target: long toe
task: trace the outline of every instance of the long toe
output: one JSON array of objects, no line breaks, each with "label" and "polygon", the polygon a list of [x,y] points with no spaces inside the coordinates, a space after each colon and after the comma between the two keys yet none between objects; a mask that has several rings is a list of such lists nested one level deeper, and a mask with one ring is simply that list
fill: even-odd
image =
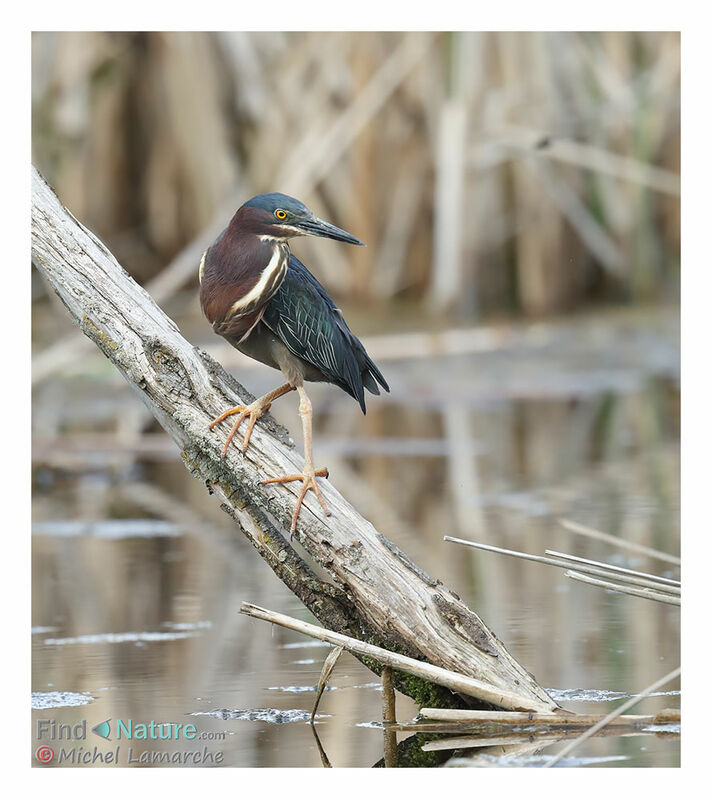
[{"label": "long toe", "polygon": [[285,483],[298,481],[302,481],[302,486],[298,495],[294,512],[292,518],[290,529],[290,534],[292,537],[296,529],[297,521],[306,495],[309,490],[313,490],[326,516],[330,516],[331,513],[326,504],[316,480],[316,476],[323,477],[328,477],[328,471],[325,467],[317,470],[307,472],[300,474],[295,474],[269,479],[262,481],[262,485]]},{"label": "long toe", "polygon": [[243,412],[247,407],[243,405],[239,405],[229,409],[217,417],[209,423],[209,429],[212,430],[218,424],[223,421],[230,416],[239,413]]},{"label": "long toe", "polygon": [[[239,415],[232,428],[225,443],[221,454],[224,459],[226,455],[229,447],[243,420],[250,414],[248,409],[244,409]],[[243,453],[246,448],[243,442]],[[246,437],[249,439],[249,433]],[[249,431],[251,433],[251,427]]]},{"label": "long toe", "polygon": [[[301,473],[289,475],[264,480],[260,483],[263,485],[307,480],[310,476],[310,473]],[[329,474],[328,469],[325,467],[313,471],[313,476],[318,476],[328,478]]]},{"label": "long toe", "polygon": [[263,403],[258,400],[246,406],[237,406],[225,412],[210,423],[209,428],[211,430],[219,423],[234,414],[239,414],[225,443],[221,455],[225,457],[232,441],[243,421],[247,418],[248,422],[241,448],[243,453],[247,450],[249,443],[256,421],[271,407],[271,403]]}]

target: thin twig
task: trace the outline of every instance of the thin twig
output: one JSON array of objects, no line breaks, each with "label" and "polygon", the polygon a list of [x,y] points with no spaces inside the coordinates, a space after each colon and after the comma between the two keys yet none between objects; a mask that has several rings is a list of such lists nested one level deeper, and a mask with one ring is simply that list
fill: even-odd
[{"label": "thin twig", "polygon": [[[570,569],[572,565],[571,560],[541,556],[530,554],[457,538],[445,536],[444,540],[478,549],[480,549],[561,568]],[[667,587],[653,580],[630,576],[616,573],[612,575],[606,564],[602,564],[602,568],[583,565],[577,567],[578,571],[599,577],[610,577],[615,576],[618,581],[653,589],[657,591],[673,594],[679,594],[680,589],[675,587]]]},{"label": "thin twig", "polygon": [[681,587],[681,581],[673,579],[625,568],[618,566],[559,552],[555,550],[545,550],[546,554],[572,561],[593,566],[603,567],[611,571],[629,575],[637,576],[661,583],[670,586],[671,589]]},{"label": "thin twig", "polygon": [[316,695],[311,715],[310,721],[313,724],[321,697],[327,685],[329,679],[340,656],[344,652],[344,647],[338,646],[330,650],[325,659],[322,669],[317,687]]},{"label": "thin twig", "polygon": [[679,606],[682,603],[680,597],[647,588],[634,588],[605,580],[597,579],[581,573],[572,571],[566,571],[564,575],[575,580],[610,590],[667,604]]},{"label": "thin twig", "polygon": [[241,605],[240,612],[258,619],[279,625],[314,638],[343,647],[356,654],[374,659],[383,664],[445,687],[455,692],[462,693],[507,709],[518,710],[551,711],[553,707],[533,699],[520,696],[473,678],[402,655],[342,634],[337,633],[246,602]]},{"label": "thin twig", "polygon": [[655,559],[671,563],[679,566],[681,562],[680,558],[670,554],[661,552],[652,548],[622,539],[618,537],[572,521],[564,518],[558,520],[564,528],[572,532],[609,543],[620,548],[641,553]]}]

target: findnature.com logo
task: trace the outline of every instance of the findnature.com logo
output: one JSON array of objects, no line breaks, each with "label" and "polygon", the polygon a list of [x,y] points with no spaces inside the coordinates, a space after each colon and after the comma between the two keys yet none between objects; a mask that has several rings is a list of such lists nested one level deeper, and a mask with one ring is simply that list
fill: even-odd
[{"label": "findnature.com logo", "polygon": [[[109,718],[89,728],[92,733],[106,741],[189,742],[200,740],[225,740],[225,731],[198,731],[195,725],[172,722],[137,722],[119,719],[115,720]],[[61,747],[57,752],[49,746],[43,744],[35,751],[36,761],[46,764],[54,761],[59,764],[64,762],[68,765],[120,764],[123,758],[121,745],[117,744],[112,750],[103,751],[97,746],[86,748],[82,745],[78,746]],[[125,764],[185,764],[196,765],[221,764],[224,757],[223,752],[211,752],[205,745],[201,751],[196,749],[172,752],[161,749],[155,750],[148,748],[136,753],[130,745],[125,752]],[[39,719],[37,723],[37,739],[41,741],[59,741],[64,742],[83,741],[87,740],[87,721],[74,724],[58,724],[55,720]]]}]

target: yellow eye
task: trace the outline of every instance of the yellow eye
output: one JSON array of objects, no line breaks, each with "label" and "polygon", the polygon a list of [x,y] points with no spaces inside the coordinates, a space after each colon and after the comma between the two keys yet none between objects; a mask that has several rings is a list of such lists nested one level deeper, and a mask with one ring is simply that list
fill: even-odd
[{"label": "yellow eye", "polygon": [[286,211],[285,211],[281,209],[277,209],[275,212],[275,217],[280,220],[282,220],[286,219],[287,215]]}]

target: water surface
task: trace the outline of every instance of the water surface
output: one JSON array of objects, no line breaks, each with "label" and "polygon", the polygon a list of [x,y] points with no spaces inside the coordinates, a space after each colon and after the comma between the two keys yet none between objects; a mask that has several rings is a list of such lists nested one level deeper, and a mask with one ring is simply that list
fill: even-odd
[{"label": "water surface", "polygon": [[[503,342],[430,357],[383,352],[383,367],[393,394],[370,401],[367,417],[338,389],[316,385],[310,392],[316,413],[315,455],[329,465],[331,480],[382,532],[477,611],[517,657],[566,708],[603,714],[679,664],[679,609],[574,583],[560,570],[442,542],[445,534],[541,554],[551,549],[678,577],[674,568],[567,532],[557,521],[564,517],[676,555],[679,551],[679,407],[677,319],[661,312],[643,318],[605,317],[528,330]],[[314,733],[308,722],[326,646],[238,614],[243,600],[312,620],[179,461],[176,449],[121,380],[100,360],[88,360],[74,375],[41,384],[34,401],[33,718],[92,727],[107,719],[195,724],[199,737],[189,742],[132,740],[133,753],[182,750],[222,752],[221,766],[323,766],[325,755],[333,766],[371,767],[383,757],[380,689],[376,677],[347,653],[340,659],[321,702]],[[679,738],[653,734],[590,740],[562,765],[595,767],[679,765]],[[448,765],[540,766],[561,744],[517,756],[462,750]],[[275,386],[275,373],[259,367],[234,372],[256,395]],[[631,712],[646,713],[680,705],[675,683]],[[274,415],[298,435],[296,404],[284,397],[273,406]],[[412,720],[418,709],[410,699],[398,696],[398,719]],[[85,746],[108,751],[127,742],[106,741],[89,732]]]}]

